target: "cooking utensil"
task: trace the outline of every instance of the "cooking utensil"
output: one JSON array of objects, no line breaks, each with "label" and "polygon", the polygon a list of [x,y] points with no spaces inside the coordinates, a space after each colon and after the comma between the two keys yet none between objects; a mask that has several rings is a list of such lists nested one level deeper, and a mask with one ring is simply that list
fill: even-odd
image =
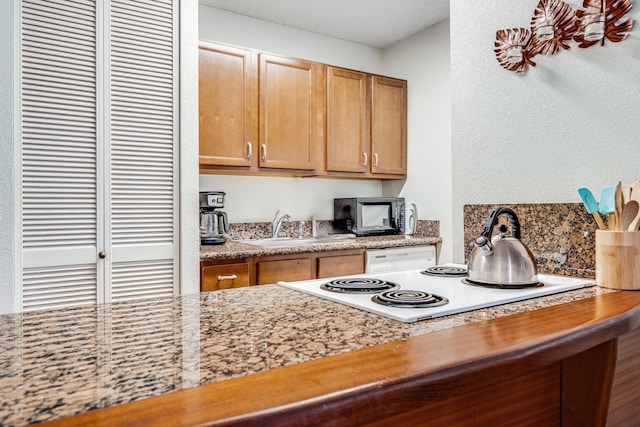
[{"label": "cooking utensil", "polygon": [[[630,197],[630,201],[636,201],[640,206],[640,181],[637,181],[630,185],[631,189]],[[629,231],[637,231],[640,227],[640,208],[636,218],[632,222],[629,227]]]},{"label": "cooking utensil", "polygon": [[601,214],[608,215],[608,225],[609,230],[616,230],[615,219],[615,214],[614,216],[615,208],[615,186],[609,186],[602,189],[600,195],[600,200],[599,205]]},{"label": "cooking utensil", "polygon": [[606,230],[607,228],[599,212],[600,208],[591,191],[587,188],[578,188],[578,192],[587,211],[587,212],[593,216],[597,224],[600,229]]},{"label": "cooking utensil", "polygon": [[615,188],[614,196],[615,210],[614,212],[616,220],[616,231],[623,231],[622,222],[623,201],[622,190],[622,185],[620,181],[619,181]]},{"label": "cooking utensil", "polygon": [[632,199],[630,198],[632,186],[629,184],[622,184],[622,191],[623,203],[626,203]]},{"label": "cooking utensil", "polygon": [[[504,286],[532,286],[538,284],[537,267],[533,255],[529,250],[520,240],[520,224],[516,213],[508,207],[497,207],[491,213],[481,233],[475,240],[475,245],[469,257],[468,268],[468,280],[475,283]],[[498,219],[502,214],[507,216],[511,226],[511,236],[505,236],[507,228],[503,223],[499,227],[500,233],[492,238],[493,228],[498,224]]]},{"label": "cooking utensil", "polygon": [[632,230],[631,226],[638,214],[640,206],[636,200],[632,200],[625,204],[624,204],[622,213],[621,218],[621,231],[636,231],[638,225]]}]

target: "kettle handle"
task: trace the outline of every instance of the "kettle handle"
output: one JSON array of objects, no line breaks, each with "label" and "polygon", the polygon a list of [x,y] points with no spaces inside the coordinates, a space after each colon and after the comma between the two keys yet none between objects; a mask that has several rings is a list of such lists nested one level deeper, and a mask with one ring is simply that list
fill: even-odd
[{"label": "kettle handle", "polygon": [[515,238],[519,240],[521,236],[520,229],[520,224],[517,216],[515,212],[511,209],[507,207],[502,206],[494,209],[486,222],[480,235],[490,240],[493,231],[493,227],[497,224],[498,218],[499,216],[504,214],[507,215],[511,225],[511,237]]}]

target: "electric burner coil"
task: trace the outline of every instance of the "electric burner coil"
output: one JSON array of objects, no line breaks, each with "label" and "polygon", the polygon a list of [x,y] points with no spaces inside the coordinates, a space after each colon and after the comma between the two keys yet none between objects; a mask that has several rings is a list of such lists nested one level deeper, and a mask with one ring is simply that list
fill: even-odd
[{"label": "electric burner coil", "polygon": [[446,297],[422,291],[412,290],[395,290],[391,291],[387,291],[377,294],[372,297],[372,301],[382,305],[398,308],[430,308],[444,305],[449,303],[449,301]]},{"label": "electric burner coil", "polygon": [[459,277],[467,275],[467,271],[465,268],[453,266],[442,265],[440,266],[436,266],[430,267],[425,270],[421,271],[422,274],[427,275],[433,276],[454,277]]},{"label": "electric burner coil", "polygon": [[320,285],[321,289],[332,292],[357,294],[360,293],[375,293],[398,289],[401,287],[396,283],[374,278],[363,278],[353,278],[335,279],[324,283]]}]

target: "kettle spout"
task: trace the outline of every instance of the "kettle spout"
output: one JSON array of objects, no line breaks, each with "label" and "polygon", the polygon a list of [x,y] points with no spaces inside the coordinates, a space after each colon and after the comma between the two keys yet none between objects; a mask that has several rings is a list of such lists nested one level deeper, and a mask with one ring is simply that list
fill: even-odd
[{"label": "kettle spout", "polygon": [[493,252],[493,246],[491,242],[486,236],[482,235],[481,235],[476,238],[474,242],[476,247],[479,249],[480,253],[486,256],[491,255]]}]

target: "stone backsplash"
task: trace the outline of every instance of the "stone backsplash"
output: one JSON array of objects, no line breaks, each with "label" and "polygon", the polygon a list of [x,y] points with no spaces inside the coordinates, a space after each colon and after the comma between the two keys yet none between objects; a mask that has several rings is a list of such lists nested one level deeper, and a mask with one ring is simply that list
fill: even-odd
[{"label": "stone backsplash", "polygon": [[[239,240],[265,238],[272,237],[272,226],[271,222],[257,222],[255,223],[231,223],[228,238],[234,240]],[[312,236],[312,221],[294,221],[283,221],[278,237],[308,237]],[[418,220],[416,235],[424,237],[439,237],[440,233],[439,226],[439,221],[431,220]],[[331,220],[319,220],[317,223],[317,236],[325,236],[335,234]]]},{"label": "stone backsplash", "polygon": [[[475,237],[479,235],[490,214],[495,207],[506,206],[515,211],[521,224],[521,241],[533,252],[540,273],[546,273],[595,279],[595,232],[597,225],[592,216],[588,214],[581,203],[552,203],[550,204],[502,204],[464,205],[464,214],[465,261],[467,261],[474,244]],[[509,223],[502,216],[500,222]]]}]

